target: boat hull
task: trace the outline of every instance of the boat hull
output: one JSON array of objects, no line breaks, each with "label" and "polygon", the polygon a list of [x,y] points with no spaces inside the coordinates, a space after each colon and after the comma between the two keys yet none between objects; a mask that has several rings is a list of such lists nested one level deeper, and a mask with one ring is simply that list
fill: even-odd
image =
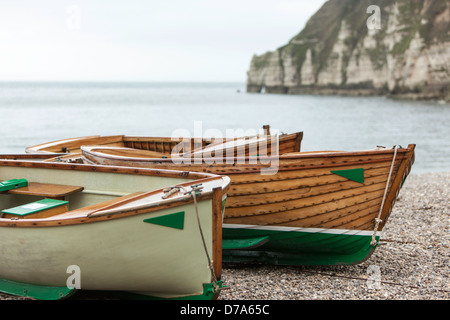
[{"label": "boat hull", "polygon": [[[242,261],[249,259],[280,264],[281,258],[266,259],[262,251],[273,256],[277,253],[286,257],[286,261],[291,264],[309,265],[350,264],[359,263],[369,256],[376,246],[379,235],[387,221],[403,182],[408,174],[414,161],[414,145],[410,145],[406,148],[390,149],[379,149],[355,152],[333,152],[288,154],[264,160],[276,160],[278,165],[275,171],[262,174],[262,170],[272,166],[269,161],[252,163],[253,158],[239,159],[224,159],[221,163],[209,164],[205,158],[203,163],[192,163],[176,164],[169,160],[159,159],[150,160],[116,155],[112,156],[92,148],[82,148],[83,155],[87,161],[104,165],[137,166],[168,169],[169,168],[226,175],[231,178],[231,184],[226,203],[223,237],[224,241],[236,246],[225,246],[223,262],[234,261],[238,255]],[[304,241],[310,238],[323,237],[324,234],[330,234],[330,240],[321,239],[313,245]],[[338,237],[342,239],[333,244],[333,239],[337,240],[337,233],[345,234],[347,230],[359,234],[350,237],[346,235]],[[248,227],[241,228],[238,226],[254,226],[265,227],[265,234]],[[250,244],[247,249],[240,241],[246,239]],[[291,228],[309,232],[293,232]],[[348,246],[354,251],[345,251]],[[346,242],[354,242],[353,247]],[[335,258],[327,260],[326,256]]]},{"label": "boat hull", "polygon": [[[351,265],[363,262],[372,254],[376,247],[371,244],[373,233],[369,231],[364,231],[340,229],[300,228],[294,228],[284,227],[224,224],[223,228],[224,262],[236,263],[237,262],[274,264],[279,265]],[[379,240],[380,232],[375,234],[375,241]]]},{"label": "boat hull", "polygon": [[[0,228],[0,254],[2,258],[0,262],[1,278],[18,282],[51,287],[66,287],[70,274],[68,268],[75,265],[80,271],[80,290],[100,290],[145,292],[154,296],[170,298],[189,295],[199,295],[203,293],[203,283],[209,283],[211,275],[199,233],[193,206],[184,206],[173,209],[110,221],[59,227],[37,228]],[[175,213],[173,212],[185,212],[184,229],[180,230],[147,223],[143,220]],[[211,201],[204,201],[199,204],[199,212],[207,212],[211,205]],[[201,213],[202,224],[211,225],[211,216]],[[211,228],[206,228],[204,237],[211,239]]]}]

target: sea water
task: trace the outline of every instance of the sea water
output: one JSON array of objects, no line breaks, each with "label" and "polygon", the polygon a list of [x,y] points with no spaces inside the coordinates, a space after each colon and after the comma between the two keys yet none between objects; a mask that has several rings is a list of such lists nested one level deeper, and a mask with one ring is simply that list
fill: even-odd
[{"label": "sea water", "polygon": [[450,171],[450,105],[441,102],[396,100],[383,97],[355,97],[266,94],[245,93],[245,83],[66,83],[5,83],[0,83],[0,135],[0,153],[24,153],[25,147],[66,138],[93,135],[170,136],[182,128],[193,136],[195,129],[200,123],[204,137],[209,132],[222,132],[225,138],[227,130],[257,130],[268,124],[273,132],[289,133],[303,131],[302,151],[333,150],[367,150],[378,146],[391,147],[398,145],[405,147],[409,144],[416,144],[416,159],[412,173]]}]

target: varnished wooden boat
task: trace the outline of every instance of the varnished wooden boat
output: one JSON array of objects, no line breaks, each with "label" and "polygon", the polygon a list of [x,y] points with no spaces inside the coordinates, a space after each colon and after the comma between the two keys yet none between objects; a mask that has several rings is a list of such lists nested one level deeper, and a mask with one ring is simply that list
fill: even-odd
[{"label": "varnished wooden boat", "polygon": [[[204,159],[199,163],[174,163],[173,159],[156,159],[151,155],[145,156],[145,151],[128,148],[89,146],[81,147],[84,161],[94,164],[121,166],[148,167],[159,169],[177,169],[226,175],[231,178],[231,186],[227,198],[223,229],[223,260],[229,262],[242,261],[246,262],[255,261],[277,264],[316,265],[356,264],[366,260],[377,246],[380,234],[387,221],[403,182],[413,165],[415,144],[405,148],[378,148],[373,150],[346,152],[342,151],[304,152],[282,154],[278,157],[265,157],[223,158],[221,163],[217,163],[217,159]],[[276,162],[278,166],[274,172],[271,161]],[[261,174],[262,170],[270,168],[267,173]]]},{"label": "varnished wooden boat", "polygon": [[40,299],[58,299],[68,296],[78,289],[114,292],[125,292],[160,299],[208,299],[216,297],[221,287],[221,242],[222,206],[229,183],[229,177],[208,174],[176,171],[42,162],[46,158],[54,155],[0,155],[0,283],[0,292]]},{"label": "varnished wooden boat", "polygon": [[[123,147],[147,151],[146,155],[151,155],[157,158],[165,157],[169,158],[173,155],[186,156],[196,156],[200,153],[207,152],[214,154],[219,151],[226,155],[232,155],[229,151],[233,152],[234,156],[242,155],[245,156],[256,155],[262,152],[267,155],[271,155],[271,149],[272,143],[267,143],[267,149],[255,149],[250,146],[257,144],[255,137],[239,137],[230,139],[220,138],[192,138],[160,137],[128,136],[124,135],[104,136],[98,135],[64,139],[45,143],[25,148],[25,152],[31,154],[46,153],[55,154],[60,160],[77,162],[81,152],[81,146],[91,146],[89,145]],[[298,132],[291,134],[282,134],[276,136],[277,152],[282,153],[296,152],[300,151],[303,132]],[[226,142],[231,142],[242,139],[244,148],[234,147],[229,148]],[[263,126],[264,131],[270,139],[270,126]]]}]

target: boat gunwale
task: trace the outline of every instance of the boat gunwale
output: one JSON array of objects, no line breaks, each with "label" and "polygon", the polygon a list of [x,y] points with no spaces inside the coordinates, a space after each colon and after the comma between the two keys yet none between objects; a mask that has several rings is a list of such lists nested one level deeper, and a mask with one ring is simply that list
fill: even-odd
[{"label": "boat gunwale", "polygon": [[[276,156],[258,156],[258,159],[269,160],[283,159],[290,160],[309,158],[341,157],[362,156],[376,154],[394,154],[394,148],[378,149],[355,151],[323,151],[322,153],[316,152],[308,152],[308,151],[283,154]],[[109,157],[124,160],[135,159],[136,161],[149,162],[174,162],[173,158],[140,158],[121,156],[106,154]],[[81,146],[82,152],[98,153],[105,154],[100,152],[92,151],[92,149],[111,149],[116,150],[121,149],[143,151],[143,150],[124,147],[96,146],[97,145],[86,146]],[[209,158],[202,157],[201,159],[205,161],[221,159],[225,160],[254,160],[256,156],[243,156],[241,157],[236,156],[232,157],[207,157]],[[406,148],[401,148],[397,150],[397,160],[398,158],[399,153],[408,153],[416,145],[411,144]],[[191,160],[192,158],[178,157],[180,158],[175,158],[180,161],[185,160]]]},{"label": "boat gunwale", "polygon": [[21,161],[21,158],[9,159],[3,159],[1,154],[0,156],[0,166],[11,166],[39,168],[53,168],[65,170],[72,170],[89,171],[110,173],[129,174],[134,174],[151,176],[155,176],[194,179],[202,179],[210,177],[217,176],[217,174],[171,169],[161,169],[137,167],[127,166],[129,167],[119,166],[95,165],[91,164],[71,163],[41,162],[43,161],[26,161],[28,155],[23,155],[25,161]]},{"label": "boat gunwale", "polygon": [[[267,161],[275,159],[279,161],[276,171],[290,171],[310,169],[349,166],[392,161],[392,158],[386,158],[360,161],[360,160],[349,162],[332,163],[316,165],[302,165],[300,166],[293,164],[282,165],[281,160],[291,160],[317,158],[348,157],[361,156],[366,156],[383,154],[387,155],[394,154],[394,149],[375,149],[373,150],[346,152],[345,151],[324,153],[307,153],[303,154],[299,153],[287,155],[281,155],[278,157],[267,156],[258,158]],[[255,157],[249,157],[224,157],[220,158],[227,166],[217,169],[214,174],[223,175],[229,175],[255,173],[260,169],[269,167],[269,165],[247,163],[251,160],[255,160]],[[217,158],[202,158],[202,163],[174,163],[173,159],[151,158],[143,158],[142,162],[139,158],[112,156],[107,155],[103,159],[108,159],[127,162],[134,162],[151,163],[165,165],[172,163],[174,170],[177,170],[177,166],[208,166],[207,160],[217,160]],[[410,158],[409,154],[414,153],[415,144],[411,144],[406,148],[397,149],[396,161],[402,161]],[[95,156],[95,152],[90,153],[89,149],[94,147],[83,146],[82,149],[83,154],[81,158],[85,161],[95,165],[94,161],[86,157],[86,155]],[[120,167],[133,166],[137,164],[124,164],[107,165]],[[226,163],[231,160],[239,163]],[[226,170],[231,167],[235,170]],[[200,172],[190,168],[191,171]],[[247,166],[251,165],[253,170]],[[185,160],[191,160],[189,157]],[[103,153],[100,154],[103,158]],[[163,169],[166,170],[173,170],[171,169]]]},{"label": "boat gunwale", "polygon": [[85,136],[63,139],[61,139],[43,143],[25,148],[25,152],[28,153],[36,152],[37,153],[42,153],[46,154],[49,153],[53,154],[55,152],[44,150],[44,148],[53,147],[57,146],[64,143],[73,142],[90,139],[108,138],[112,138],[117,137],[117,138],[124,137],[124,135],[117,135],[105,136],[97,135],[94,135],[90,136]]},{"label": "boat gunwale", "polygon": [[26,154],[18,153],[12,153],[8,154],[1,154],[0,156],[0,160],[18,160],[39,159],[48,159],[60,156],[66,156],[69,154],[65,153],[24,153]]}]

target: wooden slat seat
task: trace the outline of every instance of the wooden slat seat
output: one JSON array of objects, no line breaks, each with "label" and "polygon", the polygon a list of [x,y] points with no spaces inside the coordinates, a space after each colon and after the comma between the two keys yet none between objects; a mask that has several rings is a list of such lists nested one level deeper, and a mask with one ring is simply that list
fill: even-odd
[{"label": "wooden slat seat", "polygon": [[78,192],[81,192],[85,187],[78,186],[62,185],[31,182],[29,181],[28,186],[11,190],[5,191],[5,193],[16,194],[28,195],[39,196],[55,199],[61,199],[68,195]]}]

